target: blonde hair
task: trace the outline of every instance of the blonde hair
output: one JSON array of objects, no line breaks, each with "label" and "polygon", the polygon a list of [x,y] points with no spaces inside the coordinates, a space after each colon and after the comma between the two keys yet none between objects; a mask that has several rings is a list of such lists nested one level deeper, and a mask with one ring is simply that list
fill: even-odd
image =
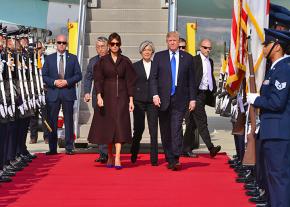
[{"label": "blonde hair", "polygon": [[170,37],[175,36],[173,37],[177,37],[178,40],[180,37],[180,36],[179,32],[175,31],[171,31],[167,33],[166,38],[167,39]]}]

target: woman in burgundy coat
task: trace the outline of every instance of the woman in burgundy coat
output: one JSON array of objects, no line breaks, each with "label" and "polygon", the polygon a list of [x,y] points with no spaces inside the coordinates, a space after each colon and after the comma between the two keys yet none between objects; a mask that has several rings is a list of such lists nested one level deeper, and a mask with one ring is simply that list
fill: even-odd
[{"label": "woman in burgundy coat", "polygon": [[[121,37],[116,33],[112,33],[109,37],[108,41],[110,50],[108,55],[101,57],[94,68],[94,80],[97,97],[97,104],[99,108],[99,113],[94,114],[88,138],[91,143],[100,144],[108,144],[108,156],[107,167],[111,167],[115,166],[116,169],[122,169],[120,158],[121,146],[124,143],[130,143],[132,140],[131,126],[130,119],[130,114],[134,109],[133,99],[134,87],[136,79],[136,74],[131,62],[126,56],[121,55]],[[113,144],[115,145],[116,151],[115,161],[112,151]]]}]

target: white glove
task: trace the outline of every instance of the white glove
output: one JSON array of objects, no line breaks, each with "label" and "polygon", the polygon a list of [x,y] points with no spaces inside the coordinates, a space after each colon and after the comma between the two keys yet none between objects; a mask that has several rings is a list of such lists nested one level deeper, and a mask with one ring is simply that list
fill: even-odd
[{"label": "white glove", "polygon": [[27,102],[25,100],[23,103],[23,107],[25,111],[29,111],[28,110]]},{"label": "white glove", "polygon": [[24,109],[23,104],[18,107],[18,108],[20,111],[21,115],[24,115]]},{"label": "white glove", "polygon": [[46,105],[45,98],[44,94],[43,96],[42,94],[41,98],[43,105]]},{"label": "white glove", "polygon": [[40,106],[41,108],[40,103],[38,99],[35,100],[36,106],[38,106],[40,109]]},{"label": "white glove", "polygon": [[0,113],[3,118],[7,117],[6,116],[3,105],[1,103],[0,106]]},{"label": "white glove", "polygon": [[13,117],[12,105],[11,107],[11,104],[8,108],[8,114],[11,116],[9,117]]},{"label": "white glove", "polygon": [[254,103],[257,97],[259,97],[259,94],[257,93],[247,93],[247,103],[252,104]]}]

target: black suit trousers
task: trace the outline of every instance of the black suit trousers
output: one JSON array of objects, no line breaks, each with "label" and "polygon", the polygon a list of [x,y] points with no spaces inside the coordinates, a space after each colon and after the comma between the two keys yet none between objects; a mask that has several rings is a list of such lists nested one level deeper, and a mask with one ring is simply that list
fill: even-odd
[{"label": "black suit trousers", "polygon": [[196,105],[196,107],[194,111],[193,112],[194,119],[198,129],[199,133],[203,140],[209,150],[214,146],[211,141],[211,139],[208,128],[207,115],[205,109],[205,104],[207,96],[207,92],[206,91],[204,92],[199,92],[197,96]]},{"label": "black suit trousers", "polygon": [[[39,113],[40,112],[36,111],[34,116],[31,117],[30,124],[30,138],[33,139],[38,140],[38,127]],[[47,128],[44,123],[44,119],[42,116],[42,125],[43,135],[43,139],[48,139],[49,133],[48,129]],[[47,117],[47,107],[45,106],[40,109],[43,116]]]},{"label": "black suit trousers", "polygon": [[153,103],[146,102],[134,101],[134,105],[135,107],[133,113],[134,119],[133,140],[131,148],[131,153],[133,154],[137,154],[139,153],[140,143],[145,127],[145,112],[147,116],[147,118],[150,137],[150,157],[151,163],[157,163],[158,159],[158,114],[157,109],[153,104]]},{"label": "black suit trousers", "polygon": [[22,154],[25,155],[29,153],[27,149],[26,142],[29,126],[30,121],[31,117],[27,117],[18,120],[18,126],[17,130],[20,132],[18,132],[18,136],[19,142],[17,148],[17,153],[18,155]]},{"label": "black suit trousers", "polygon": [[187,111],[185,117],[185,121],[186,127],[183,139],[183,147],[182,152],[185,153],[192,151],[194,147],[195,133],[195,131],[197,127],[194,119],[193,112],[191,112]]},{"label": "black suit trousers", "polygon": [[0,140],[0,170],[3,170],[3,166],[5,165],[6,158],[6,154],[7,150],[5,149],[7,144],[8,136],[8,124],[4,124],[0,123],[0,135],[1,133]]},{"label": "black suit trousers", "polygon": [[159,119],[162,143],[165,155],[166,161],[170,163],[177,162],[179,161],[179,158],[182,152],[182,142],[183,138],[182,133],[183,135],[182,128],[183,119],[184,117],[186,108],[182,109],[177,109],[175,106],[177,105],[176,102],[177,101],[175,96],[171,96],[170,104],[166,111],[159,111]]}]

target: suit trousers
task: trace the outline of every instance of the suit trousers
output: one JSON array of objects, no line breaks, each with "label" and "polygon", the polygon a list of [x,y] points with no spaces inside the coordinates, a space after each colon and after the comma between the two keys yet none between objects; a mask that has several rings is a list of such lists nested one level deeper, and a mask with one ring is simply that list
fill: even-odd
[{"label": "suit trousers", "polygon": [[73,115],[73,109],[74,101],[66,101],[62,98],[58,98],[55,102],[47,102],[49,123],[52,129],[52,131],[49,135],[49,150],[53,152],[57,152],[57,140],[58,142],[57,129],[58,116],[61,106],[62,106],[64,118],[65,130],[65,149],[67,150],[71,150],[75,147],[73,146],[74,142],[74,136]]},{"label": "suit trousers", "polygon": [[160,130],[161,134],[161,139],[165,155],[166,161],[170,163],[175,163],[179,161],[179,158],[182,152],[182,142],[183,138],[182,133],[183,135],[182,128],[183,118],[184,118],[186,107],[183,108],[185,109],[178,109],[174,106],[176,106],[175,94],[171,98],[169,106],[166,111],[159,111],[158,115],[159,115]]},{"label": "suit trousers", "polygon": [[[101,157],[105,157],[108,156],[108,145],[106,144],[100,144],[98,145],[99,151],[99,153]],[[99,110],[96,104],[97,100],[96,99],[96,95],[93,95],[92,102],[92,106],[94,109],[94,113],[99,113]]]},{"label": "suit trousers", "polygon": [[290,190],[290,140],[285,140],[274,139],[270,140],[263,140],[262,147],[266,172],[267,183],[269,190],[270,205],[274,207],[290,207],[290,198],[289,194]]},{"label": "suit trousers", "polygon": [[236,151],[236,153],[238,157],[239,161],[242,161],[244,156],[245,150],[245,136],[243,135],[234,135],[234,139]]},{"label": "suit trousers", "polygon": [[[30,138],[33,139],[38,140],[38,124],[39,116],[39,112],[37,111],[34,116],[31,117],[30,124]],[[48,139],[49,133],[49,132],[46,126],[45,127],[43,116],[42,119],[42,125],[43,135],[43,139]],[[46,117],[47,115],[47,110],[46,106],[40,109],[42,114]]]},{"label": "suit trousers", "polygon": [[206,91],[204,92],[199,92],[197,96],[196,105],[196,107],[194,111],[193,110],[194,119],[198,129],[199,133],[203,140],[209,150],[213,147],[214,147],[213,142],[212,144],[211,139],[208,128],[207,115],[205,109],[206,92]]},{"label": "suit trousers", "polygon": [[17,130],[19,131],[18,134],[19,143],[17,147],[17,155],[23,154],[24,155],[28,154],[29,153],[27,149],[26,142],[29,127],[30,119],[32,117],[27,117],[18,120],[18,126]]},{"label": "suit trousers", "polygon": [[195,135],[195,131],[197,127],[194,119],[193,112],[191,112],[187,111],[185,117],[185,121],[186,127],[185,132],[183,138],[183,147],[182,152],[184,153],[191,152],[193,150],[194,146]]},{"label": "suit trousers", "polygon": [[16,157],[18,146],[19,146],[21,141],[19,137],[19,119],[17,119],[14,121],[9,122],[8,131],[9,136],[7,144],[7,155],[6,161],[7,165],[9,161],[12,161],[16,159]]},{"label": "suit trousers", "polygon": [[0,123],[0,135],[1,133],[0,140],[0,170],[3,170],[4,164],[5,166],[6,152],[5,147],[6,147],[5,145],[7,144],[8,136],[8,124],[4,124]]},{"label": "suit trousers", "polygon": [[157,163],[158,159],[158,114],[157,109],[153,104],[153,103],[146,102],[134,101],[134,105],[135,107],[133,113],[134,120],[133,139],[131,149],[131,153],[133,154],[137,154],[139,153],[140,143],[145,127],[145,114],[147,115],[147,119],[150,137],[150,157],[151,163]]}]

